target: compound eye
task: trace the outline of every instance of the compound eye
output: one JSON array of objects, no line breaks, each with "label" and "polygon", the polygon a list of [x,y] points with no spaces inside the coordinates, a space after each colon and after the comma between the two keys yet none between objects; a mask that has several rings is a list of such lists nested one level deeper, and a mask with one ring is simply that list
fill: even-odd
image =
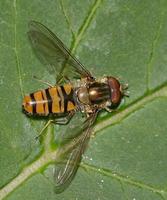
[{"label": "compound eye", "polygon": [[108,82],[110,89],[111,97],[112,107],[115,106],[113,107],[117,107],[119,104],[122,98],[121,87],[121,86],[119,82],[116,78],[112,77],[108,77]]}]

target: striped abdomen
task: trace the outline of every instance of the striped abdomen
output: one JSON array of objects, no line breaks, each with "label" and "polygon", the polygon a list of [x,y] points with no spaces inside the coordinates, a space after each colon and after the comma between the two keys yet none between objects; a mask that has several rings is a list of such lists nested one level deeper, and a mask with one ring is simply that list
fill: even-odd
[{"label": "striped abdomen", "polygon": [[41,115],[46,116],[50,114],[66,113],[67,112],[74,110],[76,106],[74,101],[73,94],[74,92],[71,84],[66,84],[62,86],[57,86],[45,89],[45,90],[38,91],[30,94],[30,95],[24,97],[23,102],[23,109],[27,114],[34,115]]}]

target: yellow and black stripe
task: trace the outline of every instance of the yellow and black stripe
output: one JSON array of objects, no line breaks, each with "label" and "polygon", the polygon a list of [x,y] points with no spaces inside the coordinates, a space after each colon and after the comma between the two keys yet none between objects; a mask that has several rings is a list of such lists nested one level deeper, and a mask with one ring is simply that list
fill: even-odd
[{"label": "yellow and black stripe", "polygon": [[65,113],[69,112],[75,109],[76,107],[76,105],[74,99],[74,92],[73,88],[71,84],[66,84],[62,86],[57,86],[45,89],[45,90],[38,91],[30,94],[30,95],[24,97],[23,104],[23,109],[27,114],[34,115],[41,115],[46,116],[50,114],[54,114]]}]

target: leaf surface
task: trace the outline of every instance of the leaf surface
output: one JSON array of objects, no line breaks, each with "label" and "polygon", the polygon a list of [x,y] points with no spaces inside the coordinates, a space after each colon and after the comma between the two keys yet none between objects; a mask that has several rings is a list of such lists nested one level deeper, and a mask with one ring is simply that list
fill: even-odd
[{"label": "leaf surface", "polygon": [[[0,189],[0,199],[34,200],[59,199],[76,199],[127,200],[131,199],[135,200],[163,200],[167,199],[167,125],[166,121],[167,115],[167,1],[163,0],[158,1],[108,0],[86,0],[77,1],[69,0],[65,1],[61,0],[33,1],[33,2],[16,0],[12,1],[0,1],[1,10],[0,17],[0,94]],[[58,156],[52,144],[56,142],[54,138],[60,127],[50,125],[46,130],[41,143],[35,139],[47,121],[27,118],[21,111],[22,95],[47,87],[31,78],[35,75],[42,79],[54,84],[54,79],[41,64],[34,55],[27,38],[27,25],[30,20],[40,21],[57,34],[60,38],[92,73],[96,76],[111,75],[119,78],[123,81],[129,83],[130,98],[125,101],[116,112],[111,114],[103,112],[99,116],[94,129],[95,137],[91,139],[89,146],[76,176],[69,188],[63,194],[55,195],[52,179],[52,174],[54,163]]]}]

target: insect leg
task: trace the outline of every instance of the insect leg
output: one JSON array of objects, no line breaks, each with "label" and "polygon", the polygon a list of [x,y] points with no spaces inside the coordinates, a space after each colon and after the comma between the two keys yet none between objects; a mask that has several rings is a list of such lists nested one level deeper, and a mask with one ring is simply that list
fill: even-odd
[{"label": "insect leg", "polygon": [[51,120],[49,120],[40,132],[36,137],[35,139],[37,140],[37,139],[41,137],[41,136],[44,132],[44,131],[50,124],[51,123],[61,124],[64,125],[68,123],[71,119],[75,113],[76,112],[69,112],[68,115],[64,116],[66,117],[61,117]]},{"label": "insect leg", "polygon": [[111,112],[113,112],[113,109],[108,108],[110,107],[105,107],[106,111]]},{"label": "insect leg", "polygon": [[71,83],[70,79],[66,76],[60,75],[62,76],[58,76],[57,79],[56,85],[59,84],[59,85],[63,83],[64,81],[68,83]]},{"label": "insect leg", "polygon": [[34,79],[49,86],[50,87],[55,87],[46,81],[40,79],[36,76],[33,76]]},{"label": "insect leg", "polygon": [[40,138],[44,132],[47,127],[49,126],[52,121],[50,119],[45,125],[40,132],[35,138],[36,140]]},{"label": "insect leg", "polygon": [[69,112],[68,115],[64,116],[66,117],[55,118],[53,121],[53,123],[65,125],[66,124],[69,122],[75,113],[76,112]]}]

